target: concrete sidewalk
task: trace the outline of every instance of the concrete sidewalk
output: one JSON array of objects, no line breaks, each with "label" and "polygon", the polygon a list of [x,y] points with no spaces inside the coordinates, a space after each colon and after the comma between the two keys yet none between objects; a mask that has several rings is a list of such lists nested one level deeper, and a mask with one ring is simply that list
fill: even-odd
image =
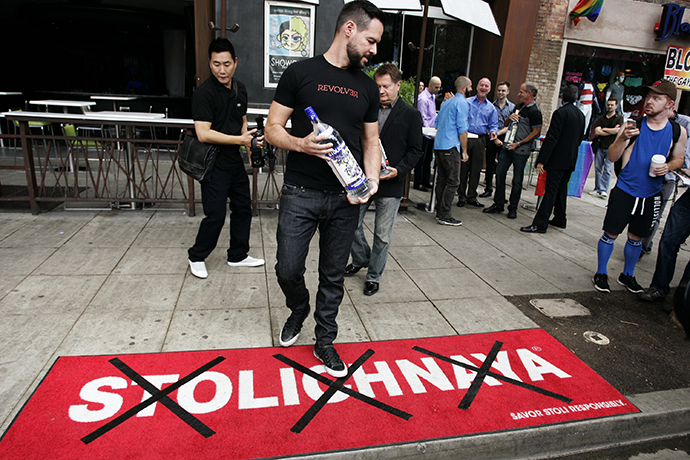
[{"label": "concrete sidewalk", "polygon": [[[4,432],[58,356],[156,352],[278,346],[277,336],[288,314],[274,271],[278,211],[264,209],[252,222],[251,255],[267,259],[264,268],[229,268],[225,263],[228,235],[227,224],[216,251],[207,260],[209,279],[199,280],[188,272],[186,249],[192,244],[202,216],[190,217],[180,210],[153,209],[137,211],[65,211],[62,207],[35,217],[28,212],[1,212],[0,217],[0,351],[0,432]],[[561,294],[592,290],[591,278],[596,268],[596,249],[607,201],[585,194],[582,199],[569,198],[568,229],[550,228],[545,235],[522,234],[518,228],[530,224],[534,213],[520,207],[517,220],[507,220],[506,214],[488,215],[475,208],[453,208],[453,215],[463,221],[461,228],[438,225],[433,214],[412,208],[398,217],[387,267],[377,295],[363,296],[364,272],[345,280],[346,292],[338,319],[340,327],[338,342],[370,341],[477,333],[538,327],[504,297],[535,294]],[[332,458],[396,458],[405,457],[446,458],[532,458],[690,432],[690,388],[628,396],[643,412],[639,414],[523,430],[316,456]],[[318,245],[315,237],[308,257],[306,278],[313,300],[317,283]],[[635,276],[644,287],[650,283],[657,252],[639,262]],[[617,275],[623,268],[623,243],[618,240],[608,271]],[[312,317],[306,322],[298,345],[314,343]],[[690,252],[681,250],[674,284],[678,281]],[[412,201],[425,202],[430,194],[412,191]],[[532,187],[523,193],[523,203],[535,203]],[[365,220],[370,229],[373,225],[373,212]],[[624,289],[613,281],[612,289]]]}]

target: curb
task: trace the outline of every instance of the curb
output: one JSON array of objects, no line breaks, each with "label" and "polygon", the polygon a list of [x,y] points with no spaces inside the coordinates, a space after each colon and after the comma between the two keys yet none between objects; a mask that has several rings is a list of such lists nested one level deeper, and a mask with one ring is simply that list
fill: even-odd
[{"label": "curb", "polygon": [[690,388],[626,396],[641,412],[636,413],[501,432],[425,441],[405,444],[294,457],[307,459],[322,460],[416,459],[455,460],[461,458],[476,459],[543,459],[604,449],[611,447],[679,436],[690,433]]}]

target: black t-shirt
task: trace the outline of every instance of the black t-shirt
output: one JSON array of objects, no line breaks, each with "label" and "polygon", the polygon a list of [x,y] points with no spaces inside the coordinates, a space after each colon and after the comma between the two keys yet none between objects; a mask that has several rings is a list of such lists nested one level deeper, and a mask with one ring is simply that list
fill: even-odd
[{"label": "black t-shirt", "polygon": [[[321,55],[311,59],[295,62],[286,69],[279,82],[274,99],[278,104],[294,109],[290,119],[292,124],[291,135],[302,138],[313,132],[313,126],[303,110],[311,105],[321,121],[332,126],[339,132],[361,167],[363,158],[360,135],[364,123],[376,122],[378,118],[379,95],[376,83],[361,70],[354,68],[344,69],[333,66]],[[311,189],[339,191],[342,186],[326,161],[318,157],[299,152],[289,151],[284,181]]]},{"label": "black t-shirt", "polygon": [[[614,116],[608,119],[605,113],[596,120],[592,126],[592,133],[595,129],[598,126],[602,128],[613,128],[624,123],[624,119],[622,115],[614,114]],[[614,133],[613,135],[599,136],[600,140],[600,148],[608,149],[615,140],[617,136]]]},{"label": "black t-shirt", "polygon": [[[243,123],[243,118],[246,114],[248,98],[245,85],[234,78],[231,90],[219,82],[215,77],[211,76],[197,88],[192,97],[192,118],[196,121],[211,122],[211,129],[229,135],[241,135]],[[214,165],[220,169],[228,170],[244,166],[239,145],[218,145],[220,152]]]}]

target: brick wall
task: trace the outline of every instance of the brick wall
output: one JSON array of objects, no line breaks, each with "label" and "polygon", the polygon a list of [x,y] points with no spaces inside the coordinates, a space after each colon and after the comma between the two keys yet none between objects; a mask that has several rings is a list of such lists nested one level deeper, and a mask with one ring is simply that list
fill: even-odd
[{"label": "brick wall", "polygon": [[552,113],[555,109],[552,105],[553,96],[558,92],[560,85],[558,75],[563,39],[564,24],[568,14],[568,0],[543,0],[540,5],[532,50],[526,79],[536,84],[539,90],[537,101],[542,111],[544,118],[544,127],[541,134],[546,134],[547,127]]},{"label": "brick wall", "polygon": [[[569,0],[542,0],[540,5],[533,44],[526,79],[535,83],[539,90],[537,101],[542,110],[544,118],[544,127],[541,134],[546,133],[552,112],[556,109],[552,102],[559,89],[558,73],[560,65],[560,58],[563,45],[563,33],[569,10]],[[663,4],[668,3],[677,3],[688,8],[690,4],[690,0],[643,0],[647,3]],[[686,12],[685,21],[688,17]]]}]

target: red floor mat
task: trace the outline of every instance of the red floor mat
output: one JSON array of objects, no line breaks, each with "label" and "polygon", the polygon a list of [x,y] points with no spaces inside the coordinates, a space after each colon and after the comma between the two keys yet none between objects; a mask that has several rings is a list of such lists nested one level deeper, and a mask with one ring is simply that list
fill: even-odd
[{"label": "red floor mat", "polygon": [[169,459],[241,459],[271,457],[358,448],[511,429],[621,414],[639,410],[555,339],[540,328],[487,334],[337,345],[338,352],[350,366],[350,376],[336,381],[327,375],[309,347],[219,350],[214,351],[59,358],[0,441],[0,458],[45,459],[101,459],[124,458]]}]

